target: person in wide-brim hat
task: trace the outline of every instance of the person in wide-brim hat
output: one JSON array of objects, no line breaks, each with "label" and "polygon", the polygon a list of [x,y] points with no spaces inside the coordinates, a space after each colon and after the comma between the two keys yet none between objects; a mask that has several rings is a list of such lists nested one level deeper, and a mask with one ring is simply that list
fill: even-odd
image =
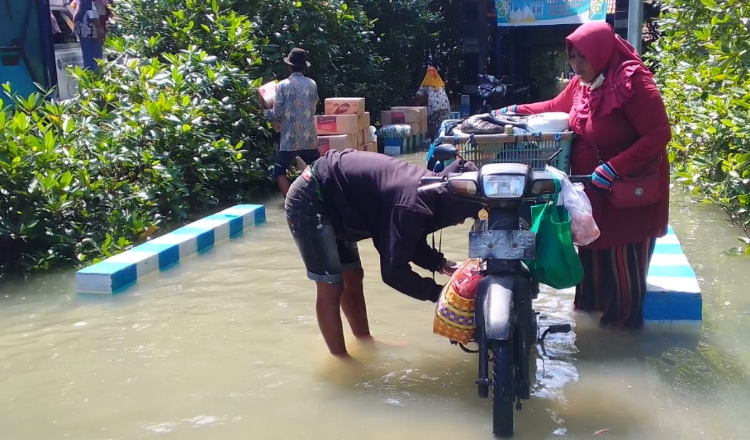
[{"label": "person in wide-brim hat", "polygon": [[289,66],[294,67],[298,69],[305,69],[310,67],[311,65],[306,59],[307,54],[305,50],[300,48],[293,48],[287,57],[283,58],[283,61]]},{"label": "person in wide-brim hat", "polygon": [[[264,108],[264,113],[270,121],[280,127],[278,138],[278,149],[272,173],[283,195],[286,196],[291,184],[288,177],[288,172],[292,163],[301,161],[308,165],[320,157],[315,119],[315,113],[319,100],[317,85],[314,80],[305,76],[304,72],[310,65],[306,58],[307,52],[300,48],[293,48],[283,60],[289,71],[289,77],[278,83],[271,108]],[[261,105],[266,106],[262,101]]]}]

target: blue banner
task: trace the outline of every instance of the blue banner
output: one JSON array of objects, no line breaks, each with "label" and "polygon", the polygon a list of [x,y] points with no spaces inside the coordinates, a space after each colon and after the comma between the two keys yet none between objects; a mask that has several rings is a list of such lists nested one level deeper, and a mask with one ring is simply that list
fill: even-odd
[{"label": "blue banner", "polygon": [[607,0],[495,0],[497,14],[498,26],[534,26],[545,25],[578,24],[590,21],[602,21],[606,19],[607,5]]}]

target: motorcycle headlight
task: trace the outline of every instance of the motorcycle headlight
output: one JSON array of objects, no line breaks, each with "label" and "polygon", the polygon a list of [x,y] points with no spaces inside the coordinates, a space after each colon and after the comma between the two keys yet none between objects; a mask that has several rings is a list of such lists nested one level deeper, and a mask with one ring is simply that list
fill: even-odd
[{"label": "motorcycle headlight", "polygon": [[483,177],[483,192],[487,198],[521,198],[524,194],[525,185],[526,181],[526,177],[522,175],[488,175]]}]

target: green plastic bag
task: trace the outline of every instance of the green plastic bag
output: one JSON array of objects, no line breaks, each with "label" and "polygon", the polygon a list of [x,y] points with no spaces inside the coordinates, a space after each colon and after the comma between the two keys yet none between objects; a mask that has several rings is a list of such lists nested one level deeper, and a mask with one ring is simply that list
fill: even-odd
[{"label": "green plastic bag", "polygon": [[536,258],[532,261],[525,261],[533,277],[541,283],[557,289],[562,289],[572,287],[580,283],[583,277],[583,268],[573,243],[570,225],[571,219],[567,209],[563,206],[557,206],[560,189],[560,183],[556,178],[555,183],[556,191],[548,203],[532,206],[531,210],[532,226],[530,230],[536,234]]}]

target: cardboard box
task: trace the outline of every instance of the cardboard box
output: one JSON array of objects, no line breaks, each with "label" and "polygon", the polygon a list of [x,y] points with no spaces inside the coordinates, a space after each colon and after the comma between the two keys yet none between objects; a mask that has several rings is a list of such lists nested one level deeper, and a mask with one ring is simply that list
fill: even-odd
[{"label": "cardboard box", "polygon": [[412,112],[416,111],[419,115],[417,123],[423,121],[426,123],[428,119],[428,114],[427,107],[421,106],[396,106],[391,108],[391,110]]},{"label": "cardboard box", "polygon": [[409,125],[411,128],[411,132],[412,136],[424,133],[421,131],[422,127],[421,123],[417,122],[415,123],[408,123],[403,125]]},{"label": "cardboard box", "polygon": [[419,115],[417,123],[418,125],[415,132],[412,134],[426,134],[428,130],[428,114],[427,107],[421,106],[415,106],[411,107],[407,106],[397,106],[392,108],[392,110],[411,111],[416,111]]},{"label": "cardboard box", "polygon": [[352,114],[347,114],[343,115],[315,115],[316,121],[317,133],[320,135],[345,134],[354,133],[358,132],[359,122],[358,115]]},{"label": "cardboard box", "polygon": [[374,152],[378,152],[378,145],[377,141],[370,141],[368,145],[368,151]]},{"label": "cardboard box", "polygon": [[356,149],[357,146],[355,134],[344,134],[342,135],[318,136],[318,148],[321,154],[324,154],[331,149],[340,151],[346,149]]},{"label": "cardboard box", "polygon": [[402,109],[400,110],[389,110],[381,112],[381,119],[382,125],[402,124],[407,123],[418,123],[420,119],[419,111]]},{"label": "cardboard box", "polygon": [[359,119],[360,123],[360,127],[358,127],[362,130],[367,129],[368,131],[371,124],[370,116],[370,112],[366,112],[361,115]]},{"label": "cardboard box", "polygon": [[324,110],[326,115],[360,114],[364,114],[365,110],[365,98],[343,97],[337,98],[327,98],[324,102]]},{"label": "cardboard box", "polygon": [[270,82],[263,85],[258,89],[261,100],[267,108],[273,108],[274,101],[276,92],[279,84],[278,79]]}]

